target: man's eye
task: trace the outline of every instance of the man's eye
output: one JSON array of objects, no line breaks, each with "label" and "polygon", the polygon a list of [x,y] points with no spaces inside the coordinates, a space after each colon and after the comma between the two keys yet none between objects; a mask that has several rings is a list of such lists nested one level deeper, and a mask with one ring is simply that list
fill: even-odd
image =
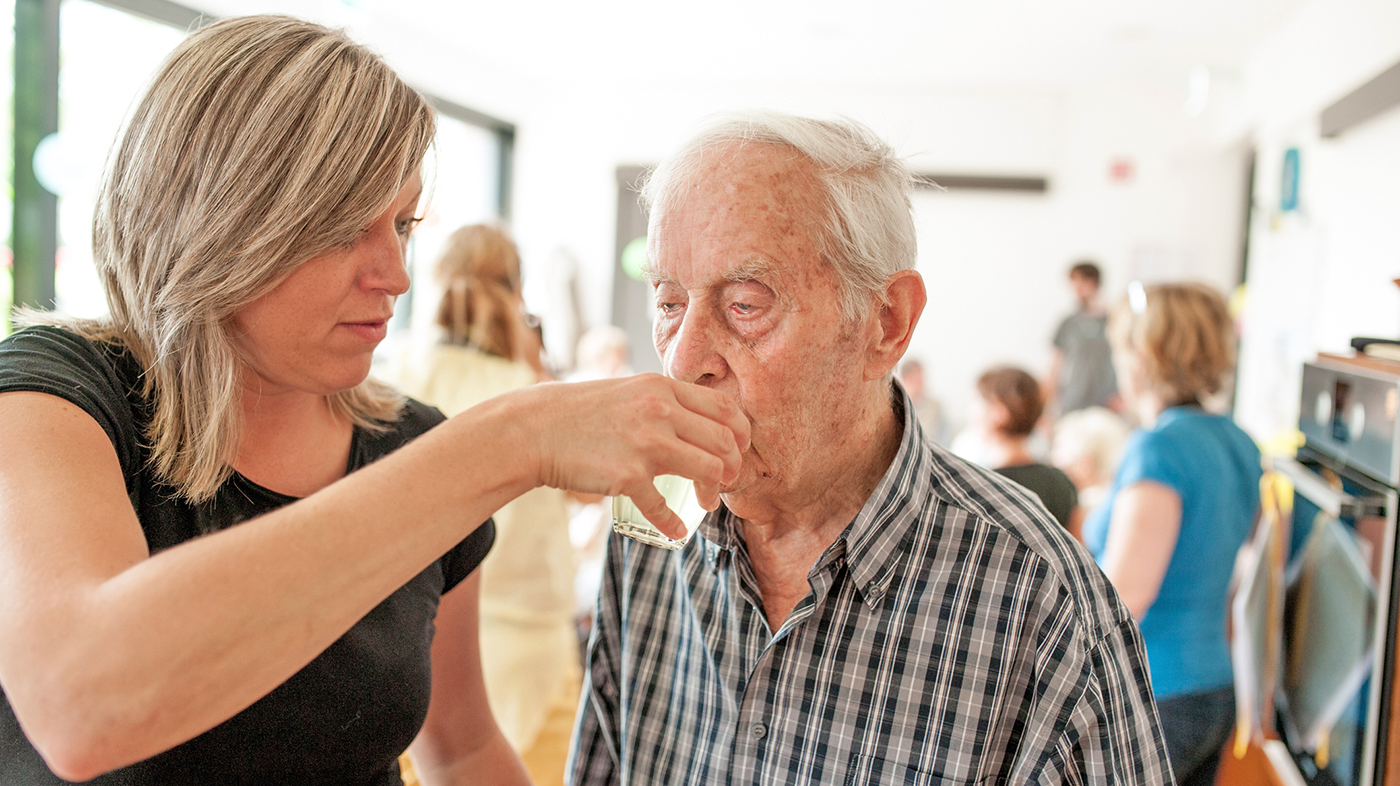
[{"label": "man's eye", "polygon": [[745,303],[735,303],[730,307],[740,314],[747,315],[753,312],[756,307],[751,304]]},{"label": "man's eye", "polygon": [[664,313],[673,313],[680,308],[680,304],[671,302],[659,302],[656,307]]}]

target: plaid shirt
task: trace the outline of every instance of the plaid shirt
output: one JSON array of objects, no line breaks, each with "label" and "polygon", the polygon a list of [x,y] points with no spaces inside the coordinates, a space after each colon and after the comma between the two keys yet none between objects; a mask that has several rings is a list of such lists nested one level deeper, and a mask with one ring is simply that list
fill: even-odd
[{"label": "plaid shirt", "polygon": [[904,435],[897,456],[857,517],[808,572],[811,590],[775,633],[769,629],[738,519],[723,508],[709,515],[687,547],[675,553],[612,537],[588,657],[589,674],[569,765],[573,784],[810,784],[1061,783],[1166,784],[1172,781],[1138,628],[1092,559],[1061,529],[1031,494],[997,475],[954,457],[926,441],[907,401],[897,394],[895,410],[903,409]]}]

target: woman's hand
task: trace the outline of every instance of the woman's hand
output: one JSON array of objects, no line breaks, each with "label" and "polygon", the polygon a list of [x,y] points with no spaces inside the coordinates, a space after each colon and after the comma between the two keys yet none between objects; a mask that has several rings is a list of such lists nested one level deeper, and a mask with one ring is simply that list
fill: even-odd
[{"label": "woman's hand", "polygon": [[719,505],[719,486],[736,478],[749,441],[749,423],[731,396],[650,373],[625,378],[592,382],[538,385],[510,394],[512,414],[535,442],[538,484],[584,493],[629,496],[646,518],[671,537],[684,535],[684,526],[653,485],[653,477],[672,473],[695,480],[697,497],[708,510]]}]

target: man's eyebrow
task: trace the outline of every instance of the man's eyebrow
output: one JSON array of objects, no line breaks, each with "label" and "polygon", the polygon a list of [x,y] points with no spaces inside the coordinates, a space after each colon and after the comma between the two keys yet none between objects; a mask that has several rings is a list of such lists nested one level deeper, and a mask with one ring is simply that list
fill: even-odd
[{"label": "man's eyebrow", "polygon": [[[776,270],[767,260],[752,258],[735,267],[724,272],[723,279],[729,282],[739,283],[774,278]],[[643,278],[654,287],[664,283],[675,283],[673,277],[648,265],[643,267],[642,272]]]},{"label": "man's eyebrow", "polygon": [[664,283],[674,283],[673,279],[666,274],[653,268],[650,265],[644,264],[641,270],[642,277],[646,282],[654,287]]},{"label": "man's eyebrow", "polygon": [[731,282],[759,281],[773,278],[775,274],[775,269],[768,261],[758,258],[751,258],[740,265],[724,272],[724,279]]}]

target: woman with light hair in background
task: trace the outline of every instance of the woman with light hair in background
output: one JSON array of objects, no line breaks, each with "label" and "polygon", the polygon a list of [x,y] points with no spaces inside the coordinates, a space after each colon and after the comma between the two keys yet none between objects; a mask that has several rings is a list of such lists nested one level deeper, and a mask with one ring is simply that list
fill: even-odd
[{"label": "woman with light hair in background", "polygon": [[[521,755],[535,784],[561,784],[581,684],[574,629],[574,555],[569,537],[566,492],[542,486],[525,493],[493,514],[497,542],[481,565],[480,612],[482,667],[491,708],[507,740]],[[442,340],[407,356],[391,378],[403,392],[453,416],[497,395],[539,382],[544,375],[538,334],[527,324],[522,294],[520,262],[516,245],[503,230],[485,224],[462,227],[451,234],[436,264],[435,277],[444,292],[436,312]]]},{"label": "woman with light hair in background", "polygon": [[0,780],[32,786],[93,779],[96,784],[400,784],[398,757],[410,744],[425,783],[527,784],[528,775],[492,719],[482,683],[477,641],[478,565],[494,538],[489,516],[511,499],[541,484],[631,497],[664,531],[684,531],[651,483],[655,474],[685,473],[713,506],[718,483],[737,474],[748,425],[726,397],[656,376],[570,386],[530,386],[451,419],[368,378],[373,349],[383,339],[396,296],[407,290],[406,245],[418,215],[422,163],[435,132],[433,111],[380,59],[339,32],[283,16],[223,19],[188,36],[159,70],[111,155],[94,222],[94,247],[111,314],[92,321],[29,313],[30,326],[0,343],[0,674]]},{"label": "woman with light hair in background", "polygon": [[1173,770],[1180,784],[1213,784],[1221,750],[1234,724],[1233,673],[1225,634],[1227,594],[1236,554],[1251,530],[1259,500],[1260,454],[1252,440],[1227,417],[1205,411],[1203,400],[1220,390],[1234,363],[1234,333],[1224,300],[1213,290],[1200,284],[1130,286],[1129,295],[1111,314],[1109,329],[1120,392],[1144,426],[1131,434],[1107,500],[1086,518],[1084,540],[1140,625]]},{"label": "woman with light hair in background", "polygon": [[1049,456],[1049,462],[1064,472],[1075,485],[1081,509],[1087,513],[1103,502],[1110,488],[1131,428],[1122,416],[1104,407],[1089,407],[1065,414],[1055,422]]}]

